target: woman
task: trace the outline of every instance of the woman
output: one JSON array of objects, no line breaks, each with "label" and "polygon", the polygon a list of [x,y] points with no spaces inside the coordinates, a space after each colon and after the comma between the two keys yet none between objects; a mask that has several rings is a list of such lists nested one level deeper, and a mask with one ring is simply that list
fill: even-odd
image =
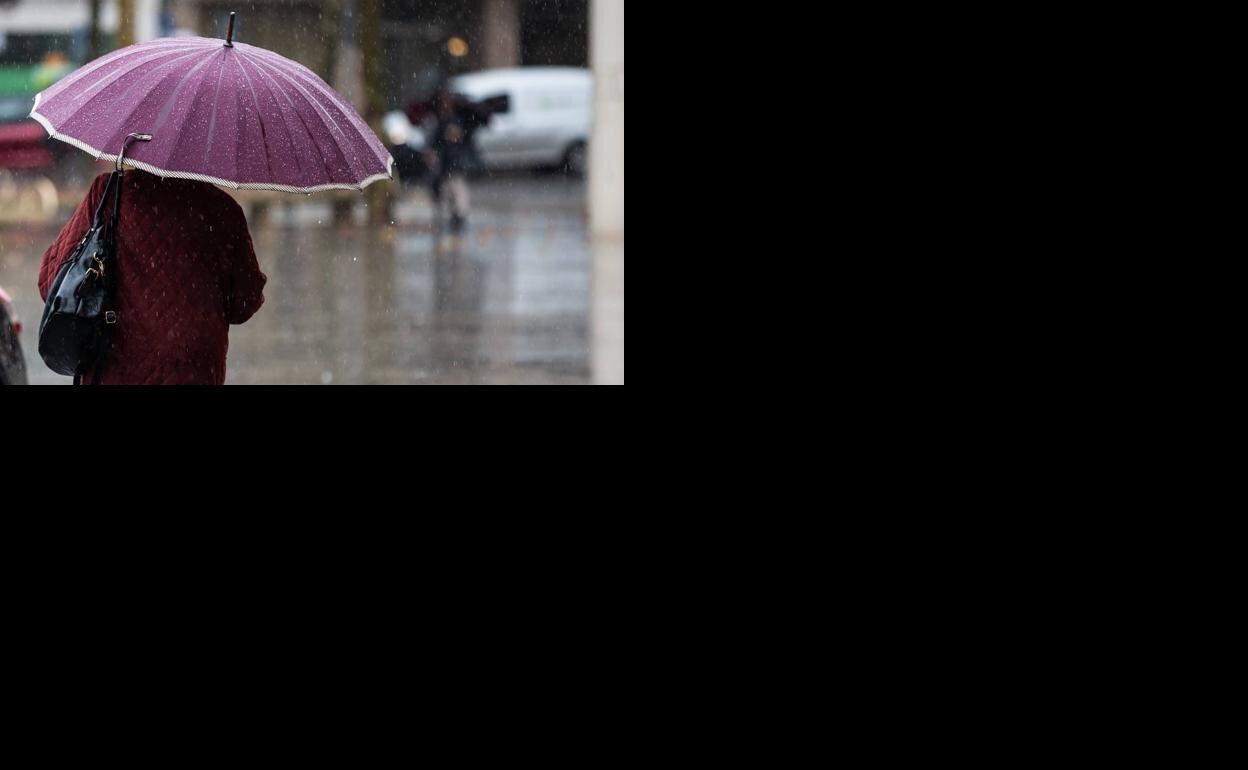
[{"label": "woman", "polygon": [[[113,333],[112,349],[103,366],[102,385],[221,385],[225,384],[229,325],[242,325],[261,308],[266,277],[259,268],[244,215],[238,204],[224,191],[204,182],[164,179],[138,171],[125,172],[117,249],[116,304],[120,320]],[[88,195],[42,259],[39,278],[40,293],[44,300],[59,271],[88,231],[109,177],[106,173],[95,180]],[[91,382],[93,371],[82,379]]]}]

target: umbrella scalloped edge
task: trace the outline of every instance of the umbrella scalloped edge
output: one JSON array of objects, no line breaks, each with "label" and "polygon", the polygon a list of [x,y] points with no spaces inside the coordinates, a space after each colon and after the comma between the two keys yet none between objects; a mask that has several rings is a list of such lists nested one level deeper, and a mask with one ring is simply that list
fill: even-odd
[{"label": "umbrella scalloped edge", "polygon": [[[140,161],[135,161],[128,158],[122,162],[125,167],[136,169],[164,178],[179,179],[205,182],[236,190],[252,190],[282,192],[310,195],[314,193],[337,190],[361,191],[374,183],[393,179],[394,158],[390,155],[387,173],[372,176],[357,185],[341,184],[330,184],[304,188],[266,183],[241,183],[195,173],[164,170]],[[37,112],[42,97],[41,93],[36,96],[30,117],[38,122],[48,133],[50,138],[69,144],[103,161],[116,164],[118,156],[101,151],[73,137],[58,132],[47,118]]]}]

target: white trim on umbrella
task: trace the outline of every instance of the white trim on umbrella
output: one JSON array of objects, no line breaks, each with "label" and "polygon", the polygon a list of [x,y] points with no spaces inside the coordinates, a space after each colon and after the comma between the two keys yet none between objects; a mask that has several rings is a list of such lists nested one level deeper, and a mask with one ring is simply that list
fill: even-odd
[{"label": "white trim on umbrella", "polygon": [[[195,173],[161,169],[146,163],[126,158],[122,161],[124,166],[144,171],[165,178],[199,181],[210,183],[236,190],[255,190],[307,194],[334,190],[361,191],[376,182],[393,179],[394,158],[388,155],[388,172],[367,178],[357,185],[333,184],[303,188],[265,183],[242,183]],[[103,161],[116,163],[118,155],[106,153],[70,136],[59,133],[49,120],[37,112],[42,96],[42,92],[36,96],[30,117],[40,123],[51,138],[71,145]]]}]

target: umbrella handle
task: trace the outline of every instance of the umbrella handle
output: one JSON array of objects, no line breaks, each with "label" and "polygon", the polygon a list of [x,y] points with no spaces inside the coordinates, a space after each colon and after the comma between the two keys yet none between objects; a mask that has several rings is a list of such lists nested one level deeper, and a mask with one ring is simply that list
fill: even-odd
[{"label": "umbrella handle", "polygon": [[123,173],[123,165],[126,149],[132,141],[150,142],[153,138],[152,134],[131,133],[123,143],[122,151],[117,158],[117,165],[116,169],[118,173]]}]

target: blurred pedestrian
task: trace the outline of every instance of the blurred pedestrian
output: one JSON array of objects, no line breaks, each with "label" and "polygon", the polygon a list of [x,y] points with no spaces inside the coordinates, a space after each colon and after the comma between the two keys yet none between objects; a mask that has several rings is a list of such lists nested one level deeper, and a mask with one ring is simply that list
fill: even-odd
[{"label": "blurred pedestrian", "polygon": [[[261,308],[266,277],[259,268],[243,210],[228,194],[209,183],[161,178],[138,171],[128,171],[124,176],[115,279],[118,322],[99,380],[103,385],[221,385],[225,384],[229,326],[244,324]],[[106,173],[95,180],[87,196],[42,259],[38,285],[44,301],[64,262],[69,259],[89,229],[110,177]],[[97,372],[88,372],[82,382],[90,382]]]},{"label": "blurred pedestrian", "polygon": [[[444,88],[435,95],[433,113],[427,124],[425,135],[427,140],[426,161],[431,170],[431,181],[433,197],[441,218],[444,198],[449,204],[451,231],[457,234],[463,231],[470,209],[470,195],[466,174],[473,150],[471,142],[473,133],[483,122],[474,106],[459,99],[455,94]],[[483,121],[488,122],[488,114]]]}]

